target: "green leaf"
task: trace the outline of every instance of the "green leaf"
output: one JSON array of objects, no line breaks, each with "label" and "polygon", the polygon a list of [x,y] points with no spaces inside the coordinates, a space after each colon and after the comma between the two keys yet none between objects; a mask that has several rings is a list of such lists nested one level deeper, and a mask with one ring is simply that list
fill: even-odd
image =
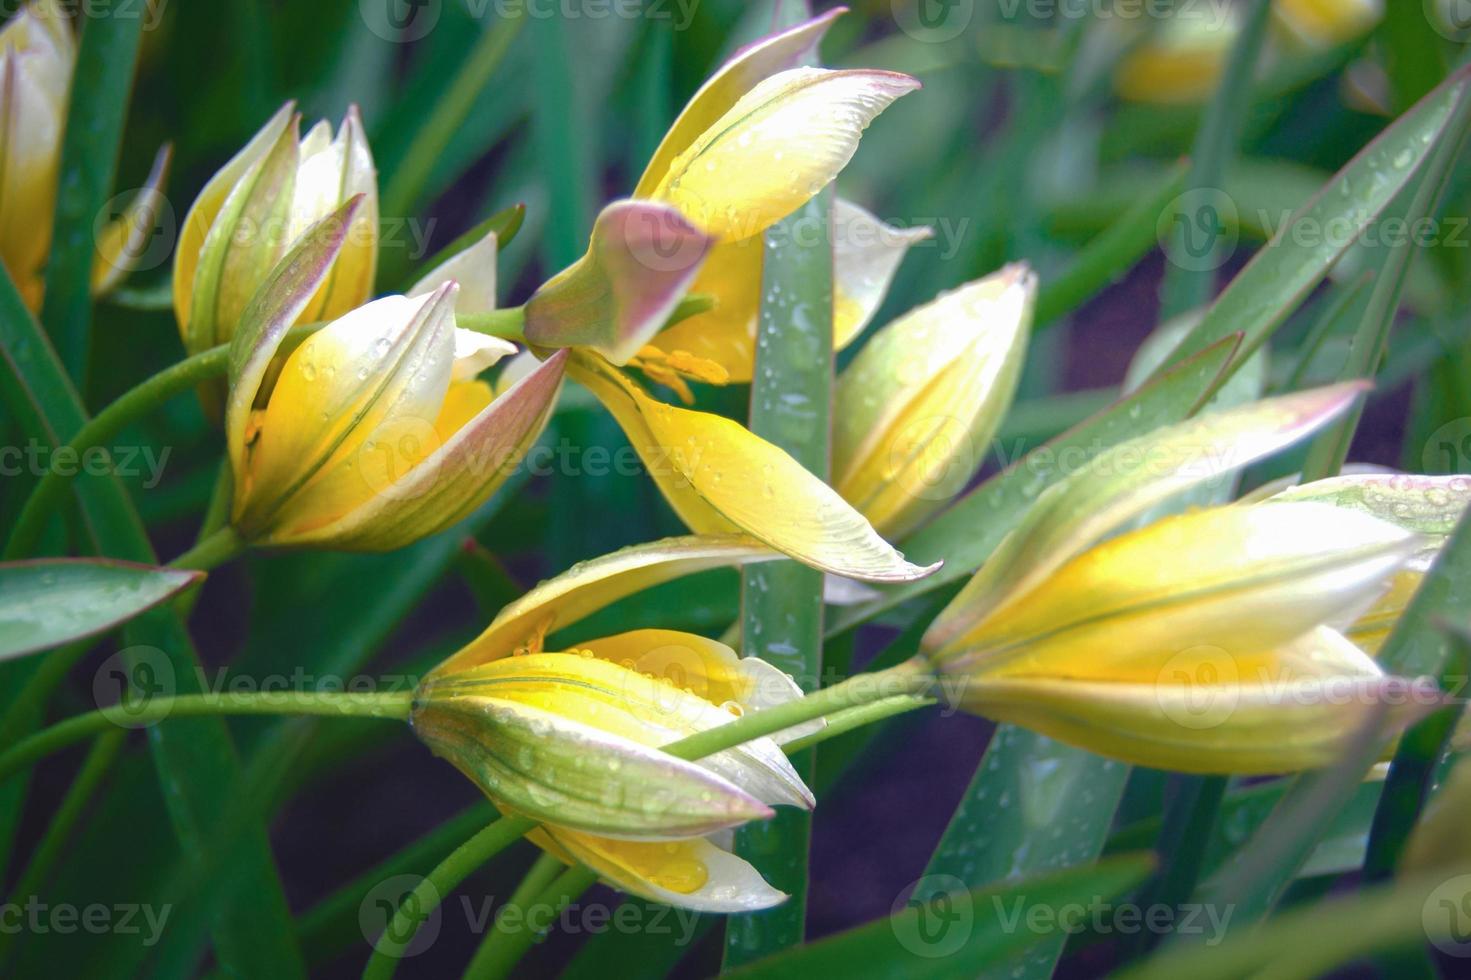
[{"label": "green leaf", "polygon": [[94,14],[89,10],[82,27],[61,154],[61,166],[52,246],[47,267],[43,319],[67,373],[80,383],[86,369],[92,309],[91,280],[96,241],[95,218],[105,210],[112,188],[145,18],[139,11],[128,17],[104,7]]},{"label": "green leaf", "polygon": [[745,980],[810,980],[815,977],[863,976],[867,980],[914,980],[971,977],[995,967],[1042,939],[1061,939],[1084,924],[1080,917],[1137,884],[1150,871],[1150,858],[1138,855],[1108,859],[1093,865],[974,891],[964,891],[950,882],[929,897],[913,896],[906,907],[885,918],[723,974]]},{"label": "green leaf", "polygon": [[202,579],[203,574],[124,562],[77,559],[49,559],[0,564],[0,660],[36,652],[112,629]]},{"label": "green leaf", "polygon": [[[289,936],[289,914],[263,825],[252,816],[240,818],[249,831],[240,835],[237,874],[211,883],[218,888],[213,930],[219,962],[242,975],[305,976],[304,965]],[[241,772],[226,727],[221,719],[188,719],[151,728],[150,742],[175,830],[193,867],[204,869],[213,864],[207,843],[210,829],[220,821],[222,804],[230,802]],[[55,447],[71,437],[86,423],[85,412],[55,353],[26,310],[8,275],[0,276],[0,342],[6,370],[0,372],[0,389],[16,414],[31,425],[30,434]],[[201,667],[187,631],[167,606],[134,619],[125,631],[128,647],[125,665],[132,681],[150,677],[165,665],[174,680],[172,693],[183,694],[200,691]],[[99,553],[153,565],[157,560],[136,511],[119,482],[110,476],[85,480],[78,488],[83,513]]]},{"label": "green leaf", "polygon": [[[755,372],[751,396],[750,431],[785,450],[816,476],[827,479],[831,434],[833,265],[830,238],[802,233],[802,229],[830,227],[833,192],[830,186],[767,233]],[[794,677],[805,691],[815,690],[822,675],[823,573],[789,560],[755,565],[742,572],[742,631],[744,655],[761,657]],[[791,896],[784,904],[762,912],[729,917],[726,926],[725,965],[732,968],[802,942],[805,930],[811,814],[784,807],[775,819],[739,829],[736,852],[753,863],[770,883]],[[792,757],[793,766],[806,781],[814,776],[814,756],[809,750]]]},{"label": "green leaf", "polygon": [[1239,364],[1272,334],[1356,241],[1357,235],[1336,233],[1332,229],[1359,228],[1376,218],[1414,177],[1451,122],[1453,108],[1467,88],[1468,69],[1460,71],[1387,128],[1291,217],[1278,233],[1231,282],[1176,353],[1175,360],[1194,354],[1236,331],[1244,335],[1233,364]]}]

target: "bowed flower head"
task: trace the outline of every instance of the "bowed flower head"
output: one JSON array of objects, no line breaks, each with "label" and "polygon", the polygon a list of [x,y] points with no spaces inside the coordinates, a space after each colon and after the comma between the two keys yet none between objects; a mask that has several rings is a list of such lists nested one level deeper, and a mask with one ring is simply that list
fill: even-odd
[{"label": "bowed flower head", "polygon": [[360,201],[337,257],[315,293],[299,312],[300,323],[332,320],[362,305],[371,297],[378,249],[378,214],[376,172],[357,109],[350,108],[335,136],[326,120],[318,122],[303,138],[300,134],[301,117],[289,102],[208,182],[186,216],[175,255],[173,283],[175,313],[186,349],[195,353],[230,341],[258,287],[305,231],[355,197]]},{"label": "bowed flower head", "polygon": [[758,658],[740,658],[722,643],[677,631],[646,629],[600,638],[555,652],[545,650],[548,634],[634,591],[696,571],[778,557],[752,540],[737,538],[684,538],[638,546],[589,562],[541,585],[503,610],[482,636],[433,672],[416,694],[413,723],[418,736],[478,785],[503,811],[531,817],[543,824],[531,839],[563,860],[584,862],[612,885],[648,899],[702,911],[735,912],[766,908],[786,898],[730,850],[724,831],[753,819],[769,818],[774,804],[812,808],[814,799],[781,750],[780,743],[822,727],[820,722],[754,740],[691,762],[660,751],[660,747],[729,721],[745,712],[801,697],[794,680]]},{"label": "bowed flower head", "polygon": [[1274,452],[1328,421],[1352,403],[1360,388],[1347,385],[1283,397],[1218,413],[1118,446],[1050,488],[927,632],[922,649],[937,671],[959,681],[958,700],[967,708],[1132,763],[1182,771],[1265,774],[1319,766],[1333,759],[1345,739],[1379,704],[1391,707],[1391,725],[1406,723],[1439,698],[1433,683],[1390,677],[1339,632],[1372,604],[1421,545],[1416,535],[1368,514],[1311,502],[1239,505],[1189,512],[1101,541],[1170,496]]},{"label": "bowed flower head", "polygon": [[[800,207],[835,178],[855,153],[863,130],[897,98],[920,87],[915,79],[895,72],[804,67],[840,8],[742,48],[701,87],[666,134],[628,201],[612,203],[598,218],[588,254],[540,288],[526,307],[528,340],[544,347],[587,346],[619,365],[634,363],[661,381],[683,377],[714,383],[751,380],[764,248],[762,232]],[[833,236],[835,248],[834,340],[838,348],[855,338],[874,313],[905,250],[929,231],[892,229],[857,206],[839,202],[832,229],[814,229],[814,233]],[[714,307],[658,333],[687,289],[712,297]]]},{"label": "bowed flower head", "polygon": [[551,358],[498,397],[476,375],[515,348],[508,343],[455,327],[456,281],[420,283],[413,296],[388,296],[351,311],[322,327],[286,357],[273,381],[270,371],[286,333],[323,285],[361,202],[355,199],[306,234],[298,247],[284,259],[244,314],[232,348],[226,430],[235,483],[232,524],[246,540],[266,545],[323,545],[352,550],[391,550],[450,526],[478,507],[506,477],[543,428],[561,383],[563,356]]},{"label": "bowed flower head", "polygon": [[42,292],[41,270],[49,250],[56,199],[60,150],[77,47],[66,19],[54,0],[40,0],[23,7],[0,31],[0,140],[0,258],[29,306],[39,308]]}]

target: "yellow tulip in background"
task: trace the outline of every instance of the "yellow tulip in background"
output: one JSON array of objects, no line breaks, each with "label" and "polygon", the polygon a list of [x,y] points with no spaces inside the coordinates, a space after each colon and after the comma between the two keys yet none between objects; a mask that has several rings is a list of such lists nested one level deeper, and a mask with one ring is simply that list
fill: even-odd
[{"label": "yellow tulip in background", "polygon": [[950,693],[962,706],[1131,763],[1191,772],[1273,773],[1325,765],[1378,705],[1389,706],[1391,729],[1409,722],[1440,698],[1434,682],[1387,677],[1374,661],[1339,632],[1374,602],[1423,545],[1418,535],[1362,511],[1306,501],[1235,505],[1188,512],[1098,543],[1169,497],[1279,450],[1342,413],[1358,394],[1358,386],[1345,385],[1280,397],[1212,414],[1115,447],[1050,488],[924,635],[923,656],[959,687]]},{"label": "yellow tulip in background", "polygon": [[983,463],[989,444],[1012,402],[1023,365],[1037,287],[1036,276],[1022,263],[944,294],[878,330],[838,379],[835,395],[833,466],[833,487],[886,537],[900,538],[961,493]]},{"label": "yellow tulip in background", "polygon": [[[271,372],[287,331],[319,297],[355,221],[361,198],[354,198],[304,235],[245,309],[232,344],[226,431],[234,482],[232,525],[245,541],[268,546],[315,545],[351,550],[392,550],[453,525],[485,501],[515,467],[546,424],[561,383],[565,354],[555,355],[498,396],[476,375],[516,349],[510,343],[455,327],[456,281],[437,278],[458,263],[453,259],[415,287],[413,296],[388,296],[349,311],[312,334]],[[471,248],[476,261],[495,261],[482,243]]]},{"label": "yellow tulip in background", "polygon": [[327,122],[320,121],[303,137],[299,135],[301,116],[289,102],[204,186],[185,217],[176,249],[173,274],[174,309],[186,350],[193,354],[230,341],[252,297],[279,261],[307,229],[339,209],[345,201],[358,196],[361,202],[339,255],[316,293],[300,312],[301,323],[335,319],[371,299],[378,251],[378,205],[376,171],[356,107],[349,110],[335,136]]},{"label": "yellow tulip in background", "polygon": [[481,636],[431,673],[416,693],[412,722],[418,737],[477,784],[502,811],[533,818],[543,825],[530,838],[567,863],[582,862],[615,887],[651,900],[702,911],[737,912],[769,907],[786,898],[731,850],[727,830],[750,820],[769,818],[773,804],[812,808],[814,797],[787,761],[780,744],[822,728],[820,720],[690,762],[659,751],[660,746],[728,722],[749,710],[776,706],[802,697],[793,679],[759,658],[740,658],[728,646],[698,635],[650,628],[584,641],[557,653],[545,650],[546,636],[633,592],[698,571],[770,560],[780,556],[747,537],[689,537],[636,546],[583,564],[542,584],[505,608]]}]

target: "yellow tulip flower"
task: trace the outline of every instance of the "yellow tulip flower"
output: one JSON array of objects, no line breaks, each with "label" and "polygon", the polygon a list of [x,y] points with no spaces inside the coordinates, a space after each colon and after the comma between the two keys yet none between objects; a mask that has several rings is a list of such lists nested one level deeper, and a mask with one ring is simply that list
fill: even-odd
[{"label": "yellow tulip flower", "polygon": [[[742,48],[701,87],[665,136],[628,201],[613,203],[599,217],[588,254],[545,284],[526,306],[528,340],[542,346],[588,345],[616,364],[635,363],[656,379],[681,388],[680,377],[716,383],[749,381],[752,373],[764,249],[762,233],[825,187],[850,160],[866,127],[889,103],[920,86],[909,76],[877,70],[831,70],[803,67],[833,19],[844,11],[839,8]],[[834,341],[839,349],[856,337],[874,313],[905,250],[929,231],[893,229],[855,205],[839,202],[832,229],[813,229],[814,234],[834,236]],[[715,306],[659,333],[679,297],[688,289],[714,298]]]},{"label": "yellow tulip flower", "polygon": [[552,357],[498,397],[476,375],[516,348],[507,342],[456,328],[454,310],[457,282],[421,283],[416,297],[388,296],[351,311],[322,327],[286,357],[274,379],[270,371],[286,332],[318,295],[352,227],[357,198],[305,234],[243,314],[233,346],[225,429],[234,477],[233,525],[245,541],[272,546],[318,545],[351,550],[391,550],[451,526],[484,502],[515,466],[546,423],[560,386],[566,354]]},{"label": "yellow tulip flower", "polygon": [[1230,51],[1241,30],[1241,17],[1234,7],[1212,8],[1220,17],[1173,16],[1157,26],[1153,32],[1125,55],[1115,72],[1114,85],[1118,94],[1126,100],[1163,105],[1194,105],[1205,101],[1216,89]]},{"label": "yellow tulip flower", "polygon": [[813,806],[813,797],[779,748],[780,743],[822,727],[817,721],[690,762],[660,752],[658,747],[729,721],[747,710],[777,705],[802,696],[794,680],[758,658],[741,658],[720,642],[676,631],[645,629],[583,642],[563,652],[544,652],[545,636],[635,591],[697,571],[780,557],[749,538],[690,537],[637,546],[585,563],[537,587],[502,611],[483,635],[430,674],[416,694],[412,722],[418,737],[477,784],[502,811],[531,817],[543,825],[530,838],[562,860],[582,862],[615,887],[654,901],[702,911],[739,912],[769,907],[786,898],[732,852],[722,830],[771,815],[773,805]]},{"label": "yellow tulip flower", "polygon": [[1368,33],[1378,22],[1383,14],[1383,0],[1274,0],[1272,10],[1274,24],[1281,33],[1296,43],[1308,49],[1322,49],[1352,41]]},{"label": "yellow tulip flower", "polygon": [[1036,291],[1036,276],[1021,263],[942,295],[877,331],[838,379],[834,414],[833,487],[886,537],[902,538],[964,488],[982,464],[988,446],[1014,396],[1024,359]]},{"label": "yellow tulip flower", "polygon": [[1432,682],[1390,677],[1333,627],[1349,623],[1379,596],[1422,544],[1415,534],[1364,512],[1308,502],[1237,505],[1190,512],[1099,542],[1171,496],[1277,451],[1347,409],[1362,388],[1344,385],[1269,400],[1208,415],[1111,449],[1047,490],[988,562],[929,628],[923,652],[962,707],[1131,763],[1192,772],[1275,773],[1321,765],[1332,759],[1350,733],[1382,704],[1392,707],[1392,724],[1403,724],[1440,697]]},{"label": "yellow tulip flower", "polygon": [[175,255],[173,282],[175,313],[186,349],[193,354],[230,341],[250,300],[278,262],[307,230],[355,196],[363,200],[340,254],[318,292],[300,313],[301,323],[336,319],[371,299],[378,250],[378,214],[376,172],[358,112],[350,107],[335,138],[327,121],[318,122],[303,139],[299,134],[301,118],[289,102],[207,183],[185,217]]}]

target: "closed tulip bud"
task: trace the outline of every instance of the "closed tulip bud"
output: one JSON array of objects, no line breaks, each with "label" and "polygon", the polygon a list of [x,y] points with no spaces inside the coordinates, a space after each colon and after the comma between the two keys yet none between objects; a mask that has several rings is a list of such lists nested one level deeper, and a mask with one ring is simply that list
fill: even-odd
[{"label": "closed tulip bud", "polygon": [[184,220],[175,256],[173,281],[175,313],[186,349],[194,353],[231,341],[252,297],[279,261],[307,229],[339,209],[350,198],[362,199],[336,261],[300,314],[300,323],[335,319],[364,304],[371,297],[378,251],[378,216],[376,172],[358,111],[351,107],[335,136],[324,120],[301,137],[300,116],[289,102],[205,185]]},{"label": "closed tulip bud", "polygon": [[1422,545],[1418,535],[1364,512],[1309,502],[1239,505],[1189,512],[1104,540],[1169,497],[1270,454],[1326,423],[1352,404],[1360,389],[1347,385],[1292,395],[1210,414],[1113,448],[1050,488],[927,632],[921,648],[955,701],[970,710],[1137,764],[1192,772],[1273,773],[1324,765],[1373,713],[1386,708],[1388,731],[1407,724],[1441,698],[1433,682],[1391,677],[1339,632],[1375,601]]},{"label": "closed tulip bud", "polygon": [[747,538],[690,537],[641,545],[576,566],[507,606],[482,636],[432,672],[417,692],[412,719],[416,733],[437,754],[454,764],[500,808],[541,822],[531,839],[563,860],[583,862],[616,887],[651,900],[700,911],[737,912],[769,907],[785,899],[750,865],[730,852],[725,831],[748,821],[770,817],[775,804],[812,808],[813,796],[782,753],[781,743],[821,728],[821,722],[800,726],[689,762],[661,751],[660,747],[725,723],[749,710],[778,705],[802,696],[794,680],[758,658],[740,658],[724,644],[692,634],[650,628],[596,639],[556,653],[544,650],[547,635],[632,592],[704,569],[769,560],[778,555]]},{"label": "closed tulip bud", "polygon": [[1368,33],[1383,15],[1383,0],[1275,0],[1272,11],[1275,24],[1286,37],[1308,49],[1322,49],[1354,40]]},{"label": "closed tulip bud", "polygon": [[1241,30],[1241,18],[1235,7],[1213,7],[1213,16],[1179,14],[1169,17],[1124,56],[1114,75],[1115,89],[1122,98],[1137,102],[1172,105],[1191,105],[1203,102],[1216,90],[1230,51]]},{"label": "closed tulip bud", "polygon": [[1014,396],[1024,358],[1036,292],[1036,278],[1025,265],[1015,265],[948,293],[878,330],[838,380],[834,421],[834,488],[886,537],[901,538],[960,492],[979,469],[988,446]]},{"label": "closed tulip bud", "polygon": [[286,331],[319,291],[350,228],[357,199],[308,232],[283,261],[243,315],[233,346],[226,430],[235,483],[232,524],[246,541],[275,546],[313,545],[351,550],[391,550],[449,527],[477,508],[511,472],[545,425],[560,386],[564,355],[554,356],[498,397],[477,374],[515,349],[510,343],[455,328],[455,285],[452,280],[419,297],[388,296],[351,311],[318,330],[287,356],[271,384],[266,381]]},{"label": "closed tulip bud", "polygon": [[60,151],[76,54],[75,42],[65,17],[54,0],[39,0],[22,8],[0,31],[0,133],[6,134],[0,141],[0,258],[30,308],[39,309],[43,288],[40,272],[49,252],[56,199]]}]

